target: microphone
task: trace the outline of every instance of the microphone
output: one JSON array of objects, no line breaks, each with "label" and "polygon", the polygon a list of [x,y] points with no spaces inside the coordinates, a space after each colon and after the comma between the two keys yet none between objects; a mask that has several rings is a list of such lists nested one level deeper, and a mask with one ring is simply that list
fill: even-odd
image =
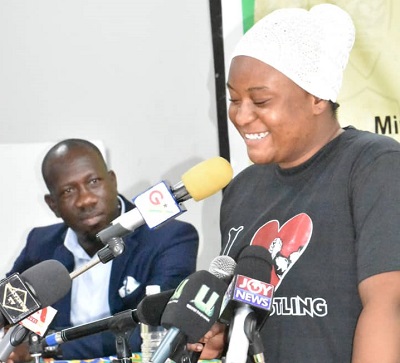
[{"label": "microphone", "polygon": [[16,346],[22,343],[27,336],[30,330],[19,324],[17,324],[9,328],[3,339],[0,342],[0,361],[5,362],[12,352]]},{"label": "microphone", "polygon": [[186,346],[186,343],[193,343],[198,341],[211,327],[216,322],[218,318],[223,296],[227,286],[226,279],[232,277],[236,262],[228,256],[219,256],[215,258],[231,262],[229,263],[212,263],[211,266],[217,265],[217,268],[212,267],[209,271],[202,270],[194,273],[180,283],[167,305],[161,319],[161,325],[168,329],[166,334],[150,361],[154,363],[164,363],[167,358],[171,358],[175,361],[179,361],[176,356],[184,353],[182,348]]},{"label": "microphone", "polygon": [[176,290],[172,289],[169,290],[163,291],[158,293],[145,296],[138,304],[136,312],[139,322],[147,325],[154,326],[161,326],[161,318],[167,304]]},{"label": "microphone", "polygon": [[225,255],[221,255],[216,257],[212,260],[212,261],[209,268],[209,272],[220,279],[224,280],[227,284],[231,282],[230,281],[234,273],[236,267],[236,263],[234,259],[229,256]]},{"label": "microphone", "polygon": [[[1,288],[1,300],[0,309],[10,323],[18,323],[28,316],[42,307],[52,305],[67,294],[71,287],[71,278],[66,268],[59,262],[55,260],[46,260],[28,269],[19,275],[18,273],[13,274],[0,282]],[[23,341],[28,333],[28,329],[21,325],[17,324],[9,329],[6,334],[0,342],[0,361],[6,361],[13,349]],[[0,315],[2,319],[2,326],[6,325],[3,315]]]},{"label": "microphone", "polygon": [[0,281],[0,328],[5,325],[18,323],[33,313],[45,306],[51,305],[66,295],[70,289],[72,282],[68,271],[61,263],[55,260],[46,260],[31,267],[22,273],[15,273]]},{"label": "microphone", "polygon": [[264,247],[251,245],[245,247],[239,256],[234,277],[227,291],[224,302],[224,306],[219,320],[224,323],[232,321],[229,334],[229,345],[226,356],[226,363],[231,363],[246,362],[249,348],[253,356],[255,362],[264,362],[263,346],[259,331],[267,318],[272,308],[272,302],[274,286],[270,284],[272,267],[272,260],[268,251]]},{"label": "microphone", "polygon": [[136,327],[138,323],[142,322],[151,325],[160,325],[161,317],[167,303],[175,291],[173,289],[147,296],[141,300],[136,309],[132,310],[130,309],[117,313],[112,316],[62,330],[47,336],[43,342],[43,346],[55,346],[59,344],[97,333],[109,330],[113,332],[126,332]]},{"label": "microphone", "polygon": [[162,181],[136,197],[133,201],[135,208],[123,214],[111,222],[111,225],[98,233],[97,238],[105,244],[113,237],[122,237],[130,233],[145,223],[150,228],[158,227],[170,219],[174,218],[182,213],[186,210],[182,203],[192,197],[196,202],[202,200],[214,194],[223,188],[231,181],[233,174],[232,168],[228,161],[221,157],[214,157],[196,165],[183,174],[180,182],[171,187],[166,181]]}]

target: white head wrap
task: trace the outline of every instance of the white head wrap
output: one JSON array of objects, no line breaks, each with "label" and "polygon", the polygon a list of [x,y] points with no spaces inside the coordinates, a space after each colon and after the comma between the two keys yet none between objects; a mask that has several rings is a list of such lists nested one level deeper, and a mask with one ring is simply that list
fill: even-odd
[{"label": "white head wrap", "polygon": [[260,20],[250,29],[244,35],[235,48],[232,58],[236,56],[243,55],[255,58],[275,68],[293,81],[302,88],[311,94],[322,99],[336,102],[337,96],[342,83],[343,72],[347,64],[350,52],[354,43],[355,35],[355,28],[349,15],[336,5],[328,4],[322,4],[312,7],[309,11],[299,8],[288,8],[276,10]]}]

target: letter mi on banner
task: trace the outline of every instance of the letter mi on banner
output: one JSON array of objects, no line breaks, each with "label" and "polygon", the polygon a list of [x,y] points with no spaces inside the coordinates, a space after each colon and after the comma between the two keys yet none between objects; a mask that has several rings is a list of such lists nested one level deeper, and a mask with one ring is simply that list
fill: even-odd
[{"label": "letter mi on banner", "polygon": [[[344,76],[343,83],[337,100],[340,105],[338,112],[338,117],[342,127],[351,125],[359,129],[389,136],[400,142],[400,49],[398,45],[400,40],[400,0],[337,0],[328,2],[339,6],[351,15],[356,29],[356,39]],[[221,0],[222,23],[224,47],[225,69],[226,75],[229,68],[231,54],[236,43],[243,33],[262,17],[278,8],[291,7],[301,7],[307,9],[322,2],[315,0]],[[235,174],[249,164],[243,142],[238,136],[236,131],[229,121],[228,131],[232,165],[236,165]]]}]

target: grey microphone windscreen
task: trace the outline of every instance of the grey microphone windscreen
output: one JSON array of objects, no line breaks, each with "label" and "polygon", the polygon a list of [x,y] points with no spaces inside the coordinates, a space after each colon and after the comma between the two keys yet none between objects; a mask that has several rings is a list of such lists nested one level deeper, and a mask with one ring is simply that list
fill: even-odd
[{"label": "grey microphone windscreen", "polygon": [[229,256],[225,255],[221,255],[216,257],[215,257],[212,261],[209,268],[209,272],[221,279],[228,280],[233,276],[235,270],[236,264],[235,260]]},{"label": "grey microphone windscreen", "polygon": [[45,307],[53,304],[66,295],[71,288],[72,281],[68,271],[63,264],[55,260],[46,260],[31,267],[20,274],[23,281],[27,283],[32,291],[43,307]]}]

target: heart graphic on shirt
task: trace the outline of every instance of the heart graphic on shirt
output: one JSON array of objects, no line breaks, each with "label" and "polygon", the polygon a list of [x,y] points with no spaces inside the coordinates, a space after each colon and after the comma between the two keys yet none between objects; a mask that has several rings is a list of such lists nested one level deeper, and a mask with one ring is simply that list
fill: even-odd
[{"label": "heart graphic on shirt", "polygon": [[295,216],[289,220],[280,227],[279,221],[273,220],[266,223],[256,231],[250,244],[262,246],[270,252],[273,262],[273,268],[271,274],[271,283],[277,289],[284,277],[306,249],[311,238],[313,226],[311,218],[306,213],[302,213]]}]

